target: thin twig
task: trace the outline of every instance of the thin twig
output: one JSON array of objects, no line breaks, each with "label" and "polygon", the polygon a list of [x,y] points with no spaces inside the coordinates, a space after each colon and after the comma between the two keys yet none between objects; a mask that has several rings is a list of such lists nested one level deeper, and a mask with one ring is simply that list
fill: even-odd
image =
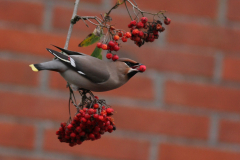
[{"label": "thin twig", "polygon": [[126,8],[131,19],[133,22],[133,20],[127,6],[126,1],[124,1]]},{"label": "thin twig", "polygon": [[[71,22],[68,32],[66,42],[64,48],[64,49],[68,49],[68,47],[71,35],[73,28],[74,23],[72,23],[72,20]],[[75,3],[74,9],[72,17],[71,21],[72,19],[73,20],[77,14],[78,7],[80,0],[76,0]]]},{"label": "thin twig", "polygon": [[128,2],[133,6],[133,10],[134,8],[138,10],[139,12],[148,14],[152,15],[156,15],[161,14],[166,12],[166,10],[159,11],[158,13],[152,13],[144,11],[143,11],[133,4],[130,0],[125,0]]}]

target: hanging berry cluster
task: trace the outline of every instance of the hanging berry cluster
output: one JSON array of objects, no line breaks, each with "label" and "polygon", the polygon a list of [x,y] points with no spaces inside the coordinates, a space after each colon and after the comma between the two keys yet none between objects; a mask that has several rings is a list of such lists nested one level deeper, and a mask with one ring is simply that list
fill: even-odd
[{"label": "hanging berry cluster", "polygon": [[[140,21],[137,22],[136,20],[131,21],[129,25],[128,23],[128,28],[131,28],[130,32],[131,30],[132,35],[130,38],[131,40],[135,42],[136,45],[140,47],[146,42],[153,42],[154,40],[159,38],[159,32],[162,32],[166,29],[162,26],[162,22],[159,20],[155,20],[152,22],[148,22],[148,18],[146,17],[141,17]],[[169,18],[165,17],[164,22],[167,25],[169,25],[171,21]]]},{"label": "hanging berry cluster", "polygon": [[106,55],[107,59],[112,59],[114,61],[118,60],[119,58],[117,54],[112,54],[113,51],[118,51],[120,48],[120,43],[119,45],[118,40],[120,40],[120,38],[123,42],[127,42],[127,39],[131,37],[131,33],[129,32],[127,32],[123,34],[123,31],[121,30],[117,30],[112,26],[111,26],[108,33],[110,33],[110,37],[108,38],[111,40],[104,42],[106,43],[102,42],[103,43],[99,42],[98,41],[97,46],[98,48],[102,48],[104,50],[108,50],[108,53]]},{"label": "hanging berry cluster", "polygon": [[[103,40],[102,41],[97,43],[97,47],[108,51],[106,55],[107,59],[111,59],[115,61],[119,59],[118,55],[116,53],[112,53],[113,51],[117,52],[120,48],[120,44],[118,42],[120,38],[123,42],[127,42],[128,37],[129,38],[139,47],[140,47],[146,42],[153,42],[154,40],[159,38],[159,33],[163,32],[166,29],[161,25],[163,25],[161,21],[159,20],[153,20],[153,22],[149,22],[147,17],[141,17],[140,21],[133,20],[128,24],[128,28],[131,28],[129,32],[125,32],[125,33],[121,30],[116,30],[114,26],[110,26],[108,30],[108,34],[105,35]],[[171,21],[170,19],[164,16],[164,21],[165,25],[169,25]]]},{"label": "hanging berry cluster", "polygon": [[86,97],[86,94],[84,94],[83,97],[85,99],[85,103],[82,103],[81,106],[86,106],[83,108],[78,110],[73,119],[70,118],[68,122],[67,123],[65,122],[61,123],[61,127],[56,131],[56,135],[58,135],[58,138],[60,142],[70,143],[69,144],[69,146],[73,147],[73,146],[82,144],[83,141],[90,140],[94,141],[95,140],[100,139],[102,134],[103,135],[106,131],[110,133],[114,130],[116,130],[114,120],[111,116],[113,115],[114,110],[107,105],[104,100],[99,100],[97,96],[95,96],[93,101]]}]

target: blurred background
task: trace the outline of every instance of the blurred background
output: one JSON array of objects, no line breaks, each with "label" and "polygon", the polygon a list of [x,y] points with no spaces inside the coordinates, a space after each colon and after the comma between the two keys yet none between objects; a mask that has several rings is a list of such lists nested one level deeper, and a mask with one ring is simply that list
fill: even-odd
[{"label": "blurred background", "polygon": [[[139,48],[130,40],[122,46],[118,54],[122,57],[128,57],[147,65],[147,71],[134,77],[124,86],[118,89],[104,93],[96,93],[100,98],[104,98],[116,111],[114,116],[117,130],[110,134],[106,134],[99,140],[92,142],[85,142],[81,145],[72,148],[65,144],[58,141],[55,131],[59,128],[61,122],[66,122],[68,118],[68,91],[65,80],[57,73],[49,72],[33,72],[27,65],[50,60],[54,57],[44,49],[53,48],[50,43],[61,47],[64,46],[74,6],[74,0],[0,0],[0,160],[7,160],[145,160],[240,160],[240,44],[240,0],[204,0],[200,1],[186,0],[136,0],[140,8],[145,11],[156,12],[160,10],[167,10],[166,16],[170,17],[172,22],[154,43],[149,43]],[[81,0],[78,15],[85,16],[99,16],[107,11],[115,4],[116,0]],[[68,49],[91,54],[95,46],[79,48],[78,44],[95,28],[91,25],[88,29],[81,20],[74,27],[74,31]],[[112,12],[113,23],[117,28],[126,29],[130,19],[125,8],[122,6]],[[76,110],[72,108],[72,115]]]}]

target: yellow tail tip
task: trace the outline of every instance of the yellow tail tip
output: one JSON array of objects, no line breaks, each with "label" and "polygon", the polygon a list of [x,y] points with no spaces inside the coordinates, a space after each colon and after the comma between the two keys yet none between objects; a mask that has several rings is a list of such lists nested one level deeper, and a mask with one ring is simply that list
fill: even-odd
[{"label": "yellow tail tip", "polygon": [[38,69],[32,64],[30,65],[29,65],[34,72],[38,72]]}]

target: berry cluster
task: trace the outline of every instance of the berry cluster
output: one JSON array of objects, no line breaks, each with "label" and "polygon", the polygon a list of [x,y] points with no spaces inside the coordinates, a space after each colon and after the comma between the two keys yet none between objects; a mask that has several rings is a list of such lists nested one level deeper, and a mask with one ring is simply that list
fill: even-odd
[{"label": "berry cluster", "polygon": [[[104,50],[108,50],[108,54],[107,52],[106,57],[107,59],[111,59],[114,61],[118,60],[119,58],[117,54],[113,54],[112,51],[117,51],[121,48],[120,47],[118,42],[120,38],[123,42],[127,42],[128,37],[129,38],[134,41],[136,45],[140,47],[146,42],[153,42],[154,40],[159,38],[159,32],[162,32],[166,29],[162,26],[162,22],[159,20],[155,20],[152,22],[148,22],[148,18],[146,17],[142,17],[138,22],[135,20],[131,21],[128,25],[129,28],[131,28],[130,32],[125,32],[125,33],[121,30],[116,30],[114,26],[110,26],[108,29],[109,34],[106,34],[105,38],[104,36],[105,42],[98,42],[97,45],[98,48],[102,48]],[[169,25],[171,21],[170,19],[164,16],[164,21],[165,25]]]},{"label": "berry cluster", "polygon": [[60,142],[65,142],[70,144],[68,145],[72,147],[78,144],[79,146],[83,141],[87,140],[91,140],[93,141],[101,138],[101,134],[102,135],[106,132],[111,132],[116,129],[115,125],[114,120],[111,116],[113,115],[114,110],[108,106],[104,106],[100,103],[94,103],[96,104],[91,104],[89,108],[84,108],[78,111],[73,119],[68,123],[61,123],[61,126],[57,132],[56,130],[56,135],[58,135],[58,138]]},{"label": "berry cluster", "polygon": [[[129,25],[128,23],[128,27],[131,28],[132,37],[131,35],[130,39],[134,41],[136,45],[140,47],[146,42],[152,42],[159,37],[159,32],[162,32],[166,29],[162,26],[162,22],[159,20],[155,20],[152,22],[148,22],[148,21],[147,17],[142,17],[138,23],[136,20],[131,21]],[[164,22],[167,25],[169,25],[171,21],[169,18],[165,17]]]},{"label": "berry cluster", "polygon": [[[130,38],[131,37],[131,33],[129,32],[127,32],[123,34],[123,31],[122,31],[118,30],[120,31],[115,31],[116,34],[113,34],[111,38],[113,40],[111,40],[105,44],[100,42],[97,43],[97,47],[100,48],[102,48],[104,50],[108,50],[107,56],[106,54],[107,59],[113,59],[111,60],[115,61],[119,59],[118,55],[114,54],[112,54],[112,51],[118,51],[120,48],[119,43],[117,42],[120,38],[121,36],[121,40],[124,42],[127,42],[127,38]],[[111,30],[115,30],[115,29],[112,25],[110,29]]]}]

